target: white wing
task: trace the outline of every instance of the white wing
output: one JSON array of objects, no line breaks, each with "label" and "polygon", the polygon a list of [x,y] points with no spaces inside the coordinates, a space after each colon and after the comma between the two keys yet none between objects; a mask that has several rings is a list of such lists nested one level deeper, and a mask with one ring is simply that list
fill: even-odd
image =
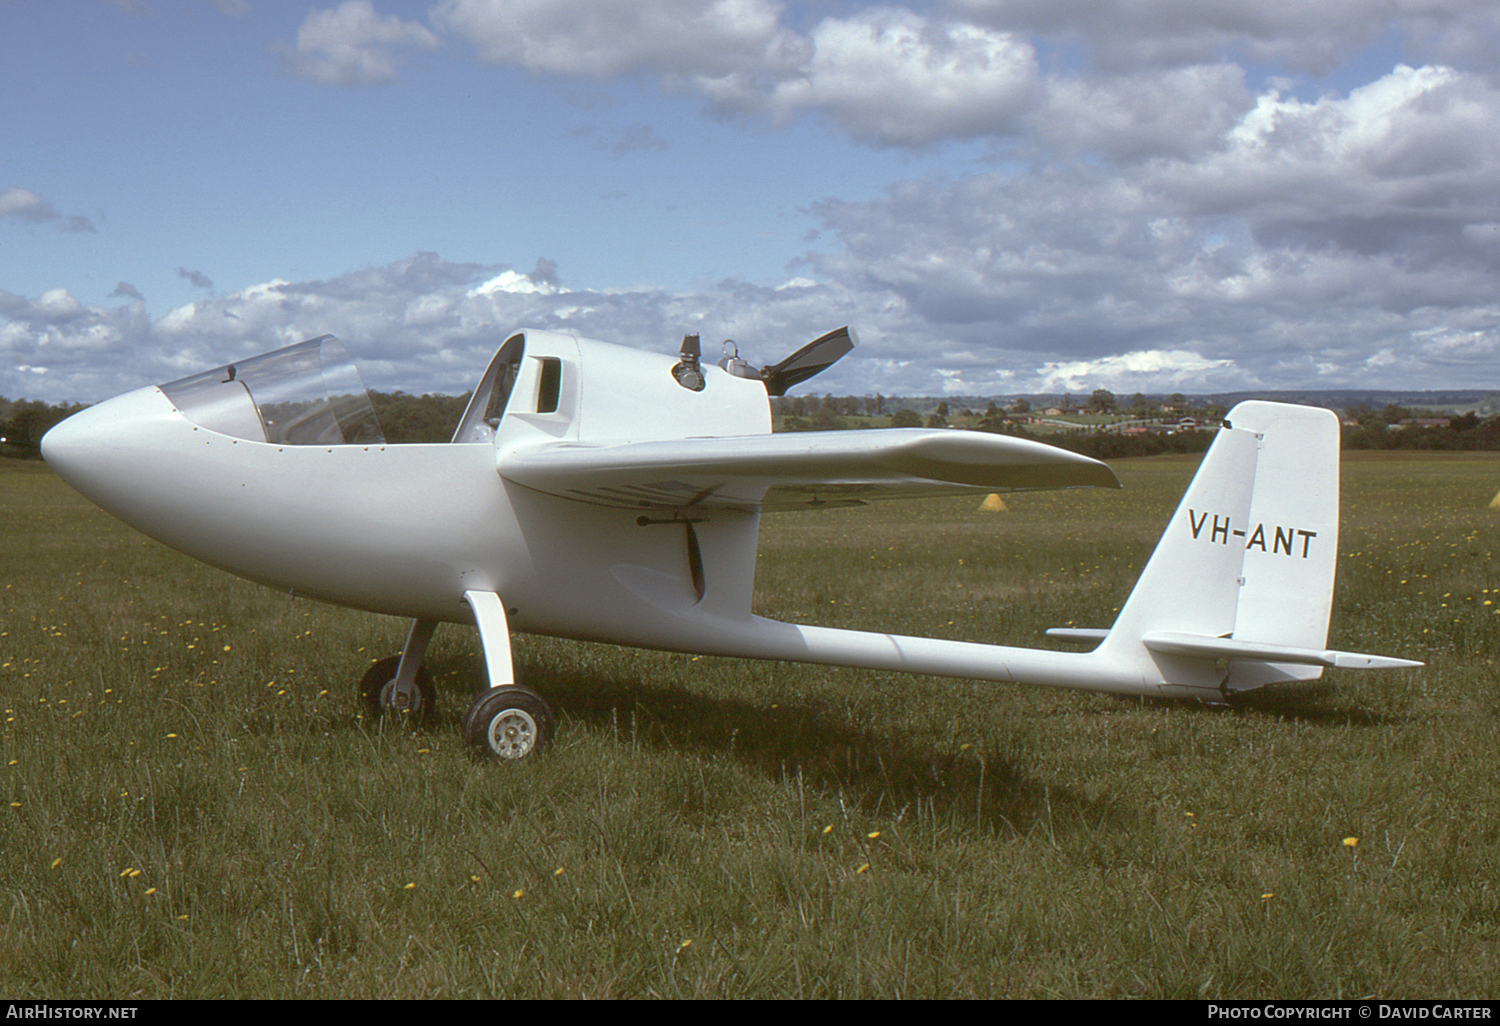
[{"label": "white wing", "polygon": [[649,510],[712,508],[779,510],[861,504],[879,498],[1096,486],[1119,488],[1112,470],[1099,461],[1049,445],[1001,435],[959,430],[877,429],[600,444],[557,442],[500,452],[497,469],[506,480],[553,495],[604,506]]}]

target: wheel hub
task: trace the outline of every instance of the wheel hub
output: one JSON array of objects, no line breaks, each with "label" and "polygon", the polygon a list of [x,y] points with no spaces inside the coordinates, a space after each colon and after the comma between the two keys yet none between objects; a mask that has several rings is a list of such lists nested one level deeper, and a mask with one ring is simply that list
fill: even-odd
[{"label": "wheel hub", "polygon": [[396,681],[392,680],[381,690],[380,701],[382,706],[400,712],[409,711],[415,707],[417,698],[416,688],[410,685],[405,688],[399,687]]},{"label": "wheel hub", "polygon": [[524,757],[536,744],[537,724],[531,715],[520,708],[504,709],[491,719],[488,732],[489,747],[501,759],[514,759]]}]

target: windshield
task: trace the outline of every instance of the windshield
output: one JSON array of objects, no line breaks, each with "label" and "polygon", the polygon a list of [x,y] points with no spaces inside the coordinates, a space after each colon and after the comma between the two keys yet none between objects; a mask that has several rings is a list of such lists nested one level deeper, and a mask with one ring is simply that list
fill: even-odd
[{"label": "windshield", "polygon": [[343,346],[333,335],[324,336],[159,386],[182,414],[200,426],[234,437],[285,445],[384,444],[384,439],[363,382]]}]

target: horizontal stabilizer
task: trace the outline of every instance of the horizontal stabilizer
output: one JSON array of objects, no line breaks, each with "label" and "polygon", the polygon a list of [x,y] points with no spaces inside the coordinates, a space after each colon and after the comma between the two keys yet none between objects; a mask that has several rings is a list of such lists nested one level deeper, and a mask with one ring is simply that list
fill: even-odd
[{"label": "horizontal stabilizer", "polygon": [[1053,446],[1002,435],[960,430],[872,429],[598,444],[563,442],[503,451],[498,456],[498,472],[508,481],[560,497],[617,508],[671,510],[722,508],[776,510],[863,504],[868,499],[1090,486],[1119,488],[1113,472],[1102,462]]},{"label": "horizontal stabilizer", "polygon": [[1254,642],[1169,631],[1147,633],[1140,641],[1148,650],[1163,654],[1217,659],[1222,658],[1267,662],[1303,664],[1333,668],[1386,669],[1421,667],[1423,663],[1398,658],[1330,650],[1323,650]]}]

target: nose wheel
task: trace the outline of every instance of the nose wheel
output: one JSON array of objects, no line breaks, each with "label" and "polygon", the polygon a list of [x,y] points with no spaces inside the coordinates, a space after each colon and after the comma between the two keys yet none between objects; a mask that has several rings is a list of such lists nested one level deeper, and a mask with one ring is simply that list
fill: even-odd
[{"label": "nose wheel", "polygon": [[413,725],[428,722],[436,711],[435,688],[425,667],[419,667],[411,686],[404,688],[398,686],[397,673],[401,660],[401,656],[392,656],[377,662],[369,668],[360,681],[358,691],[361,711],[368,718],[377,719],[386,711],[404,714]]},{"label": "nose wheel", "polygon": [[543,750],[550,742],[555,724],[552,712],[546,702],[532,690],[519,684],[489,688],[477,696],[464,718],[463,733],[465,743],[499,761],[511,761],[529,757]]}]

